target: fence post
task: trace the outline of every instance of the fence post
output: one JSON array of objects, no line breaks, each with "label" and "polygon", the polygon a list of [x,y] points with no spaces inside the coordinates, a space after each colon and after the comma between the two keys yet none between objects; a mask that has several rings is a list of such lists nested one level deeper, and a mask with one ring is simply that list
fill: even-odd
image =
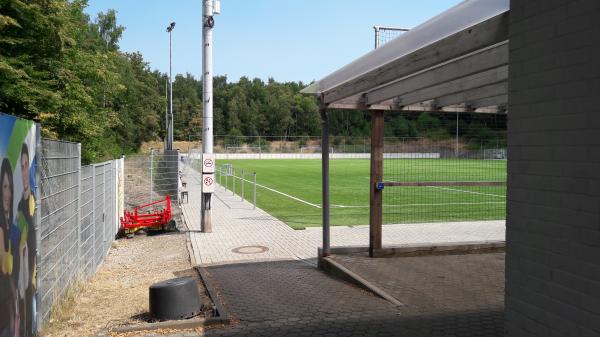
[{"label": "fence post", "polygon": [[[107,191],[106,185],[107,187],[106,180],[106,169],[107,165],[108,164],[104,163],[103,168],[103,200],[102,221],[103,225],[102,232],[103,243],[105,247],[106,245],[107,240],[106,235],[106,215],[107,211],[106,202],[106,189]],[[104,254],[104,251],[100,253]]]},{"label": "fence post", "polygon": [[242,168],[241,175],[241,201],[244,201],[244,189],[245,185],[244,180],[244,171]]},{"label": "fence post", "polygon": [[[42,202],[41,204],[42,193],[41,189],[42,185],[42,163],[43,145],[41,137],[41,125],[36,122],[36,157],[35,190],[37,194],[35,202],[35,218],[36,252],[36,258],[39,263],[41,260],[41,230],[42,232],[41,224]],[[36,323],[35,332],[41,332],[43,318],[42,315],[40,291],[42,283],[40,272],[36,272],[36,283],[38,292],[35,296],[37,302],[36,313],[38,318]],[[36,267],[39,268],[39,264],[36,264]]]},{"label": "fence post", "polygon": [[151,149],[150,162],[150,202],[153,202],[153,161],[154,151],[155,150]]},{"label": "fence post", "polygon": [[77,161],[78,159],[77,168],[77,182],[78,186],[77,195],[77,224],[78,230],[77,228],[78,234],[77,244],[78,258],[78,276],[82,271],[82,267],[81,240],[82,225],[81,222],[81,162],[81,143],[77,143]]},{"label": "fence post", "polygon": [[253,172],[254,187],[253,194],[253,208],[256,209],[256,172]]},{"label": "fence post", "polygon": [[229,178],[228,180],[229,174],[229,167],[225,167],[225,190],[229,189],[228,188],[228,182]]},{"label": "fence post", "polygon": [[95,264],[96,254],[96,201],[96,166],[95,163],[92,167],[92,225],[92,235],[93,233],[92,240],[92,274],[94,273],[96,268]]},{"label": "fence post", "polygon": [[235,195],[236,185],[236,179],[235,172],[235,168],[232,167],[232,195]]},{"label": "fence post", "polygon": [[114,210],[114,220],[112,236],[112,241],[114,241],[116,237],[120,225],[119,206],[119,184],[120,170],[122,163],[120,159],[118,159],[113,162],[117,163],[114,168],[114,182],[113,186],[114,190],[113,194],[114,200],[113,204]]}]

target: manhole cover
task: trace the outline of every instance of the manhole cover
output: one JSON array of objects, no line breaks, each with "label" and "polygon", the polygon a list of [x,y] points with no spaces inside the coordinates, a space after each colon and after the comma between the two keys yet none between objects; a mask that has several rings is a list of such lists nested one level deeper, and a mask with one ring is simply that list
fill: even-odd
[{"label": "manhole cover", "polygon": [[243,247],[239,247],[232,249],[232,252],[240,254],[257,254],[265,252],[269,250],[268,247],[262,246],[241,246]]}]

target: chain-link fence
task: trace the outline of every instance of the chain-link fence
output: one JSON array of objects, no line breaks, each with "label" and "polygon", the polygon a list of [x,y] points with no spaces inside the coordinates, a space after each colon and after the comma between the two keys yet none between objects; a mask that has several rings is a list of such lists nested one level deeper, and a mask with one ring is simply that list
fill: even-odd
[{"label": "chain-link fence", "polygon": [[117,191],[122,160],[115,160],[82,167],[80,144],[51,140],[42,140],[41,173],[41,214],[38,271],[38,307],[40,322],[47,320],[53,306],[69,286],[78,279],[88,277],[94,274],[102,263],[116,234],[119,224]]},{"label": "chain-link fence", "polygon": [[[496,220],[506,219],[506,128],[505,119],[501,117],[473,115],[461,118],[457,115],[455,120],[450,119],[438,120],[424,117],[420,125],[427,127],[430,137],[419,139],[384,139],[383,179],[385,183],[383,194],[383,223],[399,223]],[[453,131],[454,137],[448,137],[449,129]]]},{"label": "chain-link fence", "polygon": [[[162,200],[169,196],[172,203],[172,215],[176,223],[180,225],[180,209],[175,206],[179,200],[181,187],[180,173],[182,168],[181,159],[177,151],[168,151],[164,153],[154,150],[148,155],[138,155],[126,156],[124,162],[125,189],[127,192],[125,195],[125,208],[131,211],[138,206],[148,204]],[[154,211],[164,206],[161,204],[157,204],[145,210]]]},{"label": "chain-link fence", "polygon": [[[383,178],[386,183],[383,195],[383,222],[387,224],[463,221],[500,220],[505,218],[506,195],[506,117],[501,115],[461,114],[447,113],[414,115],[414,114],[386,112],[384,119]],[[221,187],[241,193],[240,179],[248,180],[248,173],[257,173],[257,206],[296,228],[321,225],[321,137],[295,136],[216,136],[215,149],[218,166],[217,181]],[[331,225],[365,225],[369,223],[369,198],[371,138],[334,135],[329,138],[330,165]],[[245,190],[244,199],[253,200]],[[241,179],[242,171],[247,175]]]},{"label": "chain-link fence", "polygon": [[[386,144],[384,148],[383,177],[385,184],[383,195],[383,223],[394,224],[398,223],[487,220],[505,219],[506,195],[506,152],[499,150],[462,148],[457,151],[454,147],[441,144],[422,144],[418,146],[407,144]],[[403,154],[395,157],[389,154]]]}]

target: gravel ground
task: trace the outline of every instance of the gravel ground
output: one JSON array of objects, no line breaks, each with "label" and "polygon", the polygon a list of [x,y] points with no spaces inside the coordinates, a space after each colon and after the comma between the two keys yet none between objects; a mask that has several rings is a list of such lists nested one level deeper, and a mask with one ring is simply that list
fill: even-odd
[{"label": "gravel ground", "polygon": [[[192,268],[187,247],[186,235],[182,233],[171,233],[151,236],[139,234],[132,239],[122,239],[115,241],[104,263],[97,274],[92,279],[77,287],[70,299],[66,301],[62,307],[57,310],[43,333],[44,337],[57,336],[63,337],[78,336],[92,336],[103,330],[116,326],[140,324],[148,320],[148,289],[151,284],[168,279],[180,276],[196,275]],[[204,304],[210,306],[210,299],[201,291]]]}]

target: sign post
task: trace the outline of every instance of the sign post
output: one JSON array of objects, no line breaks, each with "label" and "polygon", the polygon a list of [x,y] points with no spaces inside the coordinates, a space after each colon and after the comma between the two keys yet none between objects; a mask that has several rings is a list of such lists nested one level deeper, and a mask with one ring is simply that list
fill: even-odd
[{"label": "sign post", "polygon": [[[215,24],[214,15],[220,13],[220,0],[203,0],[203,12],[202,20],[203,34],[202,38],[203,46],[203,124],[202,140],[203,152],[203,187],[201,203],[201,231],[207,233],[212,232],[211,199],[214,188],[214,166],[215,168],[214,156],[210,157],[213,153],[213,49],[213,29]],[[213,183],[212,191],[209,192],[209,187],[205,186],[204,177],[204,173],[208,173],[212,174]],[[212,158],[212,166],[209,172],[204,172],[206,159],[210,162],[210,158]]]}]

